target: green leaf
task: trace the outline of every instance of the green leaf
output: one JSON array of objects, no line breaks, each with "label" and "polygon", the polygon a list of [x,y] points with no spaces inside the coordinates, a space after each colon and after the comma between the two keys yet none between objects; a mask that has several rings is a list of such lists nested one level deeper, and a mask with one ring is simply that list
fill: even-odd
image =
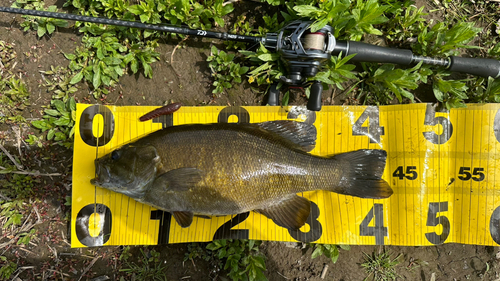
[{"label": "green leaf", "polygon": [[75,97],[71,97],[69,101],[69,106],[71,111],[76,111],[76,102],[74,98]]},{"label": "green leaf", "polygon": [[37,31],[37,33],[38,37],[42,37],[46,32],[46,30],[45,26],[39,25]]},{"label": "green leaf", "polygon": [[99,87],[101,84],[101,67],[100,69],[99,64],[95,64],[93,68],[94,73],[93,76],[93,85],[95,89],[99,88]]},{"label": "green leaf", "polygon": [[298,13],[299,16],[305,17],[309,17],[311,18],[316,16],[322,13],[323,11],[320,9],[316,7],[309,5],[299,5],[292,8]]},{"label": "green leaf", "polygon": [[132,5],[127,8],[127,10],[136,15],[139,15],[143,13],[143,11],[140,7],[139,5]]},{"label": "green leaf", "polygon": [[68,26],[68,22],[64,20],[60,19],[53,19],[52,22],[55,26],[62,27],[66,27]]},{"label": "green leaf", "polygon": [[45,113],[50,115],[56,117],[60,115],[60,112],[58,110],[52,109],[47,109],[46,108]]},{"label": "green leaf", "polygon": [[284,95],[282,101],[282,106],[288,106],[289,100],[289,91],[287,91]]},{"label": "green leaf", "polygon": [[53,139],[55,133],[54,129],[50,129],[48,132],[47,136],[47,140],[52,140],[52,137]]},{"label": "green leaf", "polygon": [[74,60],[76,59],[76,55],[74,54],[69,54],[63,53],[66,58],[66,59],[70,60]]},{"label": "green leaf", "polygon": [[52,34],[55,30],[55,26],[51,23],[49,21],[46,25],[46,28],[48,32],[48,34]]},{"label": "green leaf", "polygon": [[37,121],[32,121],[31,124],[35,127],[42,130],[46,130],[47,128],[47,122],[46,124],[45,120],[35,120]]},{"label": "green leaf", "polygon": [[70,81],[70,84],[75,84],[81,81],[83,77],[83,70],[79,72],[75,75],[73,77]]},{"label": "green leaf", "polygon": [[333,249],[330,252],[330,257],[333,263],[336,263],[337,259],[338,261],[339,256],[339,252],[337,247],[333,245]]},{"label": "green leaf", "polygon": [[216,250],[220,248],[222,246],[220,245],[219,245],[214,242],[215,243],[212,243],[208,244],[206,248],[209,250],[215,251]]},{"label": "green leaf", "polygon": [[318,244],[314,250],[311,256],[312,259],[314,259],[322,255],[323,253],[323,248],[322,246]]},{"label": "green leaf", "polygon": [[62,117],[58,119],[59,120],[54,121],[54,125],[59,126],[66,126],[70,124],[70,119],[66,117]]},{"label": "green leaf", "polygon": [[51,102],[52,106],[54,106],[57,110],[58,111],[61,113],[67,112],[65,104],[60,100],[52,100]]},{"label": "green leaf", "polygon": [[316,21],[310,26],[311,32],[315,32],[319,30],[328,24],[329,20],[328,18],[324,18]]},{"label": "green leaf", "polygon": [[342,249],[348,251],[350,250],[350,246],[349,245],[341,244],[342,245],[337,245]]},{"label": "green leaf", "polygon": [[215,17],[214,19],[217,24],[221,27],[224,27],[224,23],[225,24],[223,19],[219,17]]}]

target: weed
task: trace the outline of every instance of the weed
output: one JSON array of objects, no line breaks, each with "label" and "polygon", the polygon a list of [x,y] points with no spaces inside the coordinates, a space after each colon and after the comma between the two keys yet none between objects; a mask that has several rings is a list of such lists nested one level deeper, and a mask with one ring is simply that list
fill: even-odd
[{"label": "weed", "polygon": [[123,248],[122,253],[120,255],[119,260],[122,261],[126,261],[124,262],[128,261],[128,259],[133,255],[130,252],[130,246],[126,246],[124,247]]},{"label": "weed", "polygon": [[428,74],[429,76],[428,68],[421,68],[421,63],[410,69],[400,69],[391,64],[385,64],[380,67],[366,64],[369,74],[364,80],[365,84],[369,87],[370,91],[376,95],[373,96],[375,104],[388,104],[393,98],[392,94],[395,95],[399,102],[402,102],[403,96],[413,102],[414,96],[409,90],[413,90],[417,88],[420,81],[426,81]]},{"label": "weed", "polygon": [[250,83],[257,82],[258,85],[269,84],[273,81],[279,79],[279,77],[283,75],[285,71],[284,66],[280,62],[280,58],[279,54],[270,51],[261,44],[260,45],[256,52],[239,50],[239,52],[246,56],[251,62],[255,62],[257,65],[252,67],[251,71],[247,74],[250,74],[248,81]]},{"label": "weed", "polygon": [[51,100],[51,105],[49,109],[45,109],[44,113],[43,120],[32,121],[32,125],[43,132],[47,131],[46,137],[48,141],[53,140],[58,144],[68,148],[73,146],[72,140],[74,133],[74,128],[76,117],[76,103],[73,97],[71,97],[65,102],[55,99]]},{"label": "weed", "polygon": [[346,64],[355,54],[347,56],[342,59],[342,54],[339,54],[338,57],[332,56],[329,62],[328,62],[326,70],[318,73],[315,77],[311,78],[311,80],[317,80],[323,82],[328,88],[328,85],[335,85],[338,89],[344,90],[342,84],[350,79],[357,79],[356,75],[351,71],[355,69],[355,65],[350,64]]},{"label": "weed", "polygon": [[212,55],[207,58],[212,75],[215,79],[213,84],[216,88],[211,92],[215,94],[221,93],[226,89],[232,88],[232,82],[241,83],[241,76],[247,72],[249,68],[234,62],[235,54],[227,53],[224,51],[220,51],[214,46],[212,46],[211,51]]},{"label": "weed", "polygon": [[298,5],[293,8],[297,13],[298,16],[311,18],[315,20],[311,27],[313,33],[328,24],[335,27],[334,35],[338,38],[343,37],[344,33],[350,40],[359,41],[365,33],[367,34],[382,35],[381,31],[373,26],[389,20],[384,16],[384,12],[390,7],[386,5],[379,5],[378,0],[360,1],[352,2],[348,0],[339,0],[337,1],[323,1],[319,3],[319,7],[315,7],[311,5]]},{"label": "weed", "polygon": [[25,140],[28,144],[32,145],[36,145],[37,147],[42,148],[43,146],[43,136],[41,136],[39,137],[33,134],[29,134],[27,138]]},{"label": "weed", "polygon": [[10,280],[11,275],[17,270],[17,263],[10,261],[4,256],[0,256],[1,267],[0,268],[0,280]]},{"label": "weed", "polygon": [[43,76],[45,82],[44,86],[46,87],[48,91],[53,92],[52,98],[62,100],[63,102],[67,102],[73,94],[77,92],[78,88],[74,86],[71,80],[71,71],[67,68],[60,66],[51,66],[51,69],[48,71],[39,71]]},{"label": "weed", "polygon": [[381,281],[390,280],[396,280],[396,278],[400,276],[395,271],[396,266],[399,264],[398,258],[399,260],[400,254],[393,259],[392,260],[390,253],[385,251],[377,255],[374,253],[371,255],[364,253],[365,257],[365,261],[361,265],[369,275],[363,280],[368,280],[370,276],[373,276],[373,280]]},{"label": "weed", "polygon": [[26,233],[21,233],[19,234],[19,238],[17,242],[18,245],[23,244],[26,246],[28,246],[30,242],[33,237],[36,237],[36,229],[31,229],[30,232]]},{"label": "weed", "polygon": [[185,254],[184,261],[197,259],[200,258],[206,261],[210,261],[211,257],[208,252],[207,254],[207,249],[203,247],[201,243],[192,243],[187,245],[187,251]]},{"label": "weed", "polygon": [[350,250],[350,247],[347,245],[340,245],[337,247],[336,245],[326,244],[314,244],[314,249],[311,258],[314,259],[319,256],[324,255],[328,258],[332,260],[333,264],[334,262],[335,264],[339,257],[339,252],[338,247],[339,247],[344,250]]},{"label": "weed", "polygon": [[14,45],[0,40],[0,104],[3,104],[0,108],[0,123],[6,122],[7,120],[13,122],[25,122],[24,118],[20,115],[20,111],[24,110],[29,105],[28,101],[29,93],[24,83],[21,79],[17,79],[13,73],[13,70],[16,64],[15,58],[18,56],[14,50]]},{"label": "weed", "polygon": [[[10,198],[23,199],[30,198],[33,194],[33,189],[35,185],[40,183],[40,179],[35,179],[28,175],[10,173],[17,170],[16,166],[2,153],[0,156],[0,174],[4,174],[6,176],[0,180],[0,190],[2,195],[6,196]],[[19,162],[19,158],[15,160]]]},{"label": "weed", "polygon": [[[68,27],[68,22],[64,20],[52,18],[39,17],[29,16],[23,16],[25,20],[21,25],[24,29],[24,31],[28,31],[30,29],[36,30],[38,37],[42,37],[46,34],[51,34],[55,31],[56,27]],[[44,6],[44,1],[36,0],[18,0],[11,6],[17,8],[32,9],[42,11],[57,12],[57,7],[53,5],[46,8]]]},{"label": "weed", "polygon": [[[424,6],[417,8],[416,6],[408,4],[402,7],[397,3],[395,9],[390,11],[395,15],[388,21],[385,25],[386,33],[386,38],[393,43],[405,43],[409,40],[414,38],[418,36],[419,32],[425,27],[425,20],[424,16],[426,16],[429,14],[423,12]],[[403,46],[407,44],[402,44],[399,46]]]},{"label": "weed", "polygon": [[228,276],[234,281],[243,280],[247,280],[251,281],[258,280],[267,280],[263,273],[266,270],[264,256],[258,253],[258,248],[262,241],[246,240],[216,240],[207,245],[207,250],[216,251],[215,255],[220,260],[225,261],[224,270],[229,270]]},{"label": "weed", "polygon": [[[135,279],[140,280],[166,280],[165,272],[166,266],[162,266],[160,259],[160,254],[154,250],[152,250],[146,253],[143,249],[140,249],[142,255],[139,259],[139,265],[133,262],[129,262],[128,259],[130,256],[122,254],[120,257],[125,263],[128,268],[120,269],[120,272],[124,272],[128,275],[135,275]],[[123,277],[119,279],[122,280]]]},{"label": "weed", "polygon": [[5,202],[0,205],[0,216],[6,218],[6,220],[2,227],[4,229],[14,228],[16,226],[21,225],[22,220],[23,216],[20,210],[22,209],[23,201],[21,200],[12,200],[14,201]]}]

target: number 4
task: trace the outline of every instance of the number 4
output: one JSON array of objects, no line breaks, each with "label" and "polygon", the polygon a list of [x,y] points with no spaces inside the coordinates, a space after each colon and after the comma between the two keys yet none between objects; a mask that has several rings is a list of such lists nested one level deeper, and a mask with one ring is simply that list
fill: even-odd
[{"label": "number 4", "polygon": [[[379,111],[378,107],[374,106],[368,106],[358,119],[355,122],[352,127],[352,134],[355,136],[368,136],[370,140],[370,143],[380,143],[380,136],[384,134],[384,127],[379,125]],[[369,119],[369,123],[368,126],[362,126],[367,119]]]},{"label": "number 4", "polygon": [[[360,225],[360,236],[374,236],[376,245],[384,245],[384,237],[388,235],[388,229],[384,226],[383,211],[383,204],[374,204],[374,205]],[[369,226],[370,222],[375,218],[375,226]]]}]

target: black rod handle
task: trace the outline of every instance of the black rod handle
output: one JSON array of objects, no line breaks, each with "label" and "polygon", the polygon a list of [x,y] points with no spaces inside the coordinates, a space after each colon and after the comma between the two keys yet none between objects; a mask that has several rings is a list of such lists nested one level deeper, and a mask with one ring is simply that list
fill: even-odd
[{"label": "black rod handle", "polygon": [[411,50],[403,49],[398,49],[378,46],[360,42],[354,41],[339,41],[333,52],[338,54],[341,50],[345,55],[357,54],[352,58],[352,61],[365,62],[388,63],[398,64],[403,65],[410,65],[412,62],[413,54]]},{"label": "black rod handle", "polygon": [[494,59],[480,58],[468,58],[452,56],[451,55],[450,60],[451,64],[448,70],[458,72],[465,73],[478,76],[498,78],[500,75],[500,61]]}]

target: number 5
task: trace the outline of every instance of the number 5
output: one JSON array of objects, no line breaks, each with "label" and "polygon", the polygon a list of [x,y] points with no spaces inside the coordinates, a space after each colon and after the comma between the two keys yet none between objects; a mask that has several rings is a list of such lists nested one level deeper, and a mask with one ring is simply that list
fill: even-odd
[{"label": "number 5", "polygon": [[448,202],[429,202],[429,208],[427,222],[426,226],[437,226],[441,224],[443,228],[442,233],[438,236],[436,232],[426,233],[425,235],[428,241],[435,245],[444,243],[446,240],[450,232],[450,223],[447,217],[443,216],[437,216],[437,213],[444,212],[448,211]]},{"label": "number 5", "polygon": [[451,138],[453,131],[453,127],[451,123],[447,118],[440,116],[436,117],[435,114],[436,114],[435,109],[431,104],[428,103],[425,116],[424,125],[431,125],[429,126],[441,125],[443,129],[442,133],[438,135],[434,131],[422,132],[425,138],[432,143],[437,144],[443,144],[447,142]]}]

